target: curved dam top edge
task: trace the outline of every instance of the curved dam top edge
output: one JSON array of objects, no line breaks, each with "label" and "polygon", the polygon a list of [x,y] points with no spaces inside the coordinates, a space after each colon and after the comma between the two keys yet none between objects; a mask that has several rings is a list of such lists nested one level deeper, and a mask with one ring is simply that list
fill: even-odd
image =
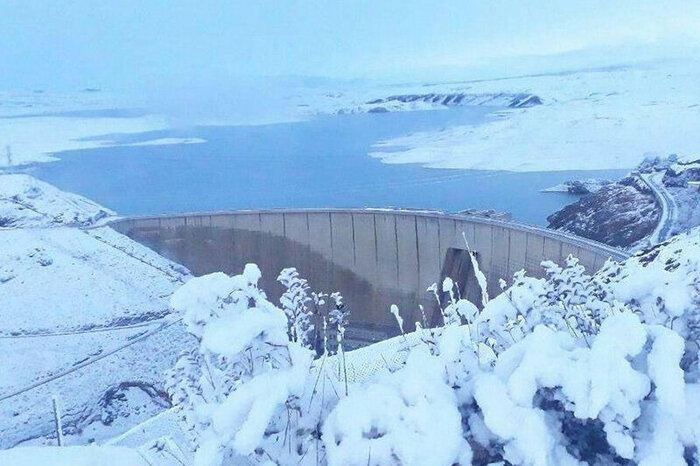
[{"label": "curved dam top edge", "polygon": [[504,227],[529,232],[538,232],[545,236],[562,239],[583,246],[600,249],[609,253],[611,258],[620,261],[630,258],[631,254],[625,250],[567,232],[545,228],[520,222],[500,220],[477,215],[463,214],[438,210],[395,208],[370,207],[366,208],[275,208],[219,210],[205,211],[193,211],[177,213],[157,214],[126,216],[118,216],[110,220],[107,225],[114,226],[127,221],[135,221],[180,218],[187,218],[228,215],[265,214],[323,213],[381,213],[399,215],[408,215],[447,218]]}]

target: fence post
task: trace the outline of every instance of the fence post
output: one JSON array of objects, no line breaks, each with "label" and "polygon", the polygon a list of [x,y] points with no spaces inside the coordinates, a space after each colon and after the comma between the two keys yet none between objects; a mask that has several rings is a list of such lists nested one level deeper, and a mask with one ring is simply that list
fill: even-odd
[{"label": "fence post", "polygon": [[57,437],[58,447],[63,446],[63,434],[62,430],[61,415],[58,401],[56,395],[52,396],[52,401],[54,414],[55,428],[57,433]]}]

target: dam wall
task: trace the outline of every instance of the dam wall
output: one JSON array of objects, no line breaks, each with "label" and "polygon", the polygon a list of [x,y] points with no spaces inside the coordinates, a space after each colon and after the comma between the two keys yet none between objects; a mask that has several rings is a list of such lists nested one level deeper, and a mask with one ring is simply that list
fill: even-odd
[{"label": "dam wall", "polygon": [[627,256],[624,252],[592,241],[555,231],[481,217],[428,211],[363,209],[316,209],[312,210],[270,210],[200,213],[119,219],[109,224],[114,229],[151,248],[162,255],[187,267],[196,276],[218,271],[230,274],[240,273],[247,262],[257,263],[263,274],[261,287],[275,303],[284,290],[276,280],[281,269],[294,266],[315,291],[341,292],[351,313],[348,338],[359,344],[380,340],[399,332],[389,309],[390,304],[398,304],[407,330],[423,319],[419,306],[423,306],[428,322],[434,324],[440,320],[435,298],[425,290],[448,275],[459,285],[462,293],[476,304],[480,303],[480,293],[466,249],[466,244],[475,251],[480,267],[487,278],[489,294],[494,295],[500,291],[499,278],[510,283],[514,272],[524,269],[532,276],[542,277],[541,261],[550,260],[562,264],[569,254],[575,255],[590,274],[597,271],[607,259],[624,260]]}]

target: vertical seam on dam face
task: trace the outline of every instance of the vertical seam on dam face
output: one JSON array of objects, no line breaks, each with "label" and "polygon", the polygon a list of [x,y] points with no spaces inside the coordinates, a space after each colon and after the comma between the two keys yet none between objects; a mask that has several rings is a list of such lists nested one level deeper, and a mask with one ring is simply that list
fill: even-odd
[{"label": "vertical seam on dam face", "polygon": [[442,270],[443,266],[444,258],[442,253],[441,236],[441,231],[440,222],[439,220],[435,223],[437,223],[437,235],[439,262],[439,269]]},{"label": "vertical seam on dam face", "polygon": [[399,242],[398,235],[397,216],[393,216],[394,229],[395,237],[396,262],[396,284],[400,289],[400,277],[399,254]]},{"label": "vertical seam on dam face", "polygon": [[[557,260],[562,261],[565,259],[563,255],[563,243],[559,242],[559,254],[558,252],[559,259]],[[594,262],[594,267],[595,265],[595,260]]]},{"label": "vertical seam on dam face", "polygon": [[545,249],[546,243],[546,239],[545,237],[541,237],[542,243],[542,247],[541,256],[544,257],[546,253],[546,247]]},{"label": "vertical seam on dam face", "polygon": [[333,236],[333,228],[332,213],[330,212],[328,213],[329,225],[330,246],[332,261],[335,257],[334,247]]},{"label": "vertical seam on dam face", "polygon": [[[506,266],[507,268],[506,270],[510,271],[512,270],[511,263],[511,248],[512,246],[511,235],[507,235],[508,243],[508,251],[507,262]],[[511,277],[504,277],[504,280],[506,280],[510,278]]]},{"label": "vertical seam on dam face", "polygon": [[421,284],[420,282],[421,276],[420,257],[418,233],[418,217],[414,215],[415,246],[416,258],[417,269],[416,290],[419,291]]},{"label": "vertical seam on dam face", "polygon": [[356,244],[355,231],[355,217],[354,213],[350,215],[351,219],[352,238],[353,250],[353,265],[356,266],[357,264]]},{"label": "vertical seam on dam face", "polygon": [[378,256],[378,249],[377,231],[376,220],[376,216],[374,213],[372,216],[373,221],[374,239],[375,263],[378,268],[379,259]]},{"label": "vertical seam on dam face", "polygon": [[[501,289],[496,285],[499,278],[510,279],[516,268],[527,268],[529,276],[542,277],[544,273],[538,264],[547,258],[563,265],[565,251],[576,251],[583,266],[593,274],[608,257],[623,259],[626,254],[589,241],[541,229],[439,213],[354,210],[247,211],[235,213],[208,213],[114,220],[111,225],[118,231],[201,274],[223,271],[230,274],[239,273],[247,262],[257,262],[263,274],[260,285],[276,303],[282,290],[276,278],[283,267],[296,267],[317,291],[340,291],[353,310],[351,324],[378,339],[397,332],[395,324],[386,310],[392,303],[407,311],[407,331],[419,304],[430,304],[424,289],[431,283],[439,281],[447,262],[445,255],[450,248],[465,249],[462,231],[475,252],[493,294]],[[456,281],[468,278],[464,295],[480,296],[468,267],[458,267]],[[224,234],[211,234],[213,225]]]}]

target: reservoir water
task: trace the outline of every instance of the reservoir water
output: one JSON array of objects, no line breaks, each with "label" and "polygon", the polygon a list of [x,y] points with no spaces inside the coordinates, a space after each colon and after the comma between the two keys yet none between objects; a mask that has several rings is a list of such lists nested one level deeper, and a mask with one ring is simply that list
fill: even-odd
[{"label": "reservoir water", "polygon": [[[135,215],[252,208],[315,207],[402,207],[457,211],[471,208],[509,211],[517,221],[545,226],[549,214],[576,200],[575,196],[564,193],[541,193],[543,189],[567,180],[592,177],[619,178],[626,170],[587,172],[558,171],[529,173],[431,169],[412,164],[387,165],[368,155],[374,143],[418,131],[438,130],[455,125],[484,123],[494,108],[468,107],[448,110],[326,116],[307,121],[253,126],[209,126],[109,137],[124,145],[58,153],[61,161],[33,166],[32,174],[62,189],[83,195],[124,215]],[[125,145],[154,139],[171,137],[204,138],[206,143],[171,145]]]}]

